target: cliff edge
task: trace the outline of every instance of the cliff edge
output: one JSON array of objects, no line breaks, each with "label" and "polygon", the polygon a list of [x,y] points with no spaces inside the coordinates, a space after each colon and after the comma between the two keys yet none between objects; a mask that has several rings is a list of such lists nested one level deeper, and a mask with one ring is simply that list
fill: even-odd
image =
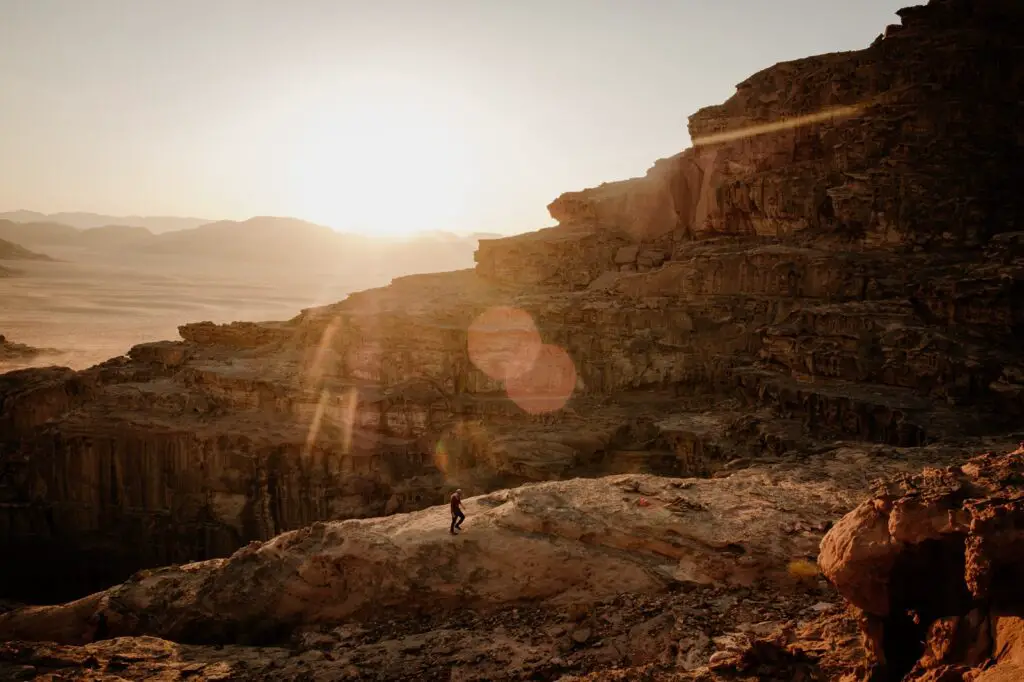
[{"label": "cliff edge", "polygon": [[[0,615],[0,672],[16,675],[189,676],[212,679],[555,679],[1000,681],[1019,674],[1018,538],[1020,452],[966,461],[970,453],[1012,451],[1024,406],[1024,207],[1014,181],[1022,146],[1024,7],[1008,0],[934,0],[899,12],[901,20],[865,50],[780,63],[741,82],[734,97],[689,118],[694,147],[655,164],[645,176],[560,196],[548,207],[559,226],[505,239],[480,240],[475,269],[404,278],[281,322],[182,325],[181,340],[149,343],[83,372],[53,367],[0,374],[0,584],[8,597],[38,603]],[[450,537],[442,501],[457,486],[469,496],[466,533]]]},{"label": "cliff edge", "polygon": [[1020,154],[1022,10],[1014,1],[935,1],[900,12],[901,21],[867,49],[782,63],[746,79],[728,101],[690,117],[694,148],[655,163],[646,176],[562,195],[549,206],[559,226],[505,239],[481,240],[475,270],[407,277],[281,322],[195,323],[180,328],[181,340],[141,344],[123,356],[81,372],[47,368],[0,374],[0,583],[10,597],[43,603],[77,598],[125,580],[139,569],[227,557],[241,548],[314,523],[416,512],[438,504],[454,486],[473,496],[526,484],[630,474],[715,479],[855,447],[882,459],[942,448],[951,453],[977,452],[989,438],[1012,438],[1024,407],[1024,263],[1022,205],[1014,180]]}]

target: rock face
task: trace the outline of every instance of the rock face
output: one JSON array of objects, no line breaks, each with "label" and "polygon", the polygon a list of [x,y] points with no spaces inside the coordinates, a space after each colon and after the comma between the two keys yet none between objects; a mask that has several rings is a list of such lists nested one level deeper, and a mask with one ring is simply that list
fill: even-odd
[{"label": "rock face", "polygon": [[1024,594],[1020,579],[1024,566],[1024,444],[1010,455],[984,455],[959,466],[929,470],[895,480],[838,522],[823,540],[819,560],[822,570],[844,597],[863,612],[864,632],[885,680],[1007,680],[1024,678]]},{"label": "rock face", "polygon": [[[528,482],[635,472],[674,476],[719,476],[763,459],[806,456],[842,439],[897,449],[938,442],[962,443],[1012,427],[1024,408],[1024,222],[1014,174],[1020,155],[1022,10],[1017,2],[938,2],[901,12],[902,24],[864,51],[821,56],[778,65],[749,78],[725,104],[700,111],[689,120],[695,148],[656,163],[646,176],[564,195],[550,205],[559,226],[516,237],[481,241],[475,270],[407,277],[280,323],[186,324],[181,341],[139,345],[123,357],[79,373],[53,368],[11,373],[0,378],[0,587],[29,600],[75,597],[123,579],[139,568],[226,556],[238,548],[314,522],[408,512],[440,503],[454,486],[475,494]],[[473,327],[481,313],[524,310],[534,330]],[[510,340],[533,337],[531,371],[509,373],[526,352]]]},{"label": "rock face", "polygon": [[826,235],[873,247],[983,245],[994,233],[1020,230],[1022,214],[1013,179],[1004,174],[1021,143],[1017,117],[1020,112],[1018,63],[1020,10],[1012,0],[982,0],[977,2],[939,1],[899,11],[902,22],[867,50],[813,57],[770,67],[738,85],[736,94],[722,105],[703,109],[689,119],[689,130],[696,147],[657,163],[645,177],[563,195],[549,206],[551,214],[562,223],[594,223],[619,229],[637,241],[669,247],[694,236],[735,235],[781,238],[807,234],[819,241]]}]

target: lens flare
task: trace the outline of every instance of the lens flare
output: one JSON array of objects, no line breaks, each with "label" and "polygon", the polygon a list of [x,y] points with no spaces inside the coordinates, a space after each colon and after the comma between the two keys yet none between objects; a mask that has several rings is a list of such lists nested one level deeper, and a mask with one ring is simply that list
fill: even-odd
[{"label": "lens flare", "polygon": [[324,376],[335,368],[328,366],[328,352],[342,323],[338,317],[334,317],[325,327],[313,353],[307,364],[304,378],[311,387],[319,387]]},{"label": "lens flare", "polygon": [[469,327],[467,345],[470,358],[474,365],[492,379],[500,381],[508,381],[529,371],[537,358],[542,346],[540,335],[530,314],[520,309],[503,306],[491,308],[479,315]]},{"label": "lens flare", "polygon": [[311,454],[319,433],[326,405],[330,398],[330,392],[324,388],[321,392],[308,430],[303,452],[303,457],[306,458]]},{"label": "lens flare", "polygon": [[772,122],[750,126],[745,128],[717,133],[693,139],[692,143],[694,147],[723,143],[800,127],[838,118],[847,118],[860,115],[866,107],[866,103],[857,105],[836,107],[813,113]]},{"label": "lens flare", "polygon": [[343,453],[347,455],[351,453],[356,414],[359,398],[358,390],[352,386],[347,392],[345,398],[343,418],[343,431],[341,447]]},{"label": "lens flare", "polygon": [[577,375],[573,361],[563,349],[555,345],[545,344],[540,347],[530,369],[506,381],[506,393],[525,412],[536,415],[556,411],[564,407],[572,394],[577,382]]},{"label": "lens flare", "polygon": [[443,440],[439,439],[435,446],[433,457],[434,465],[444,474],[448,474],[449,464],[449,457],[447,448]]}]

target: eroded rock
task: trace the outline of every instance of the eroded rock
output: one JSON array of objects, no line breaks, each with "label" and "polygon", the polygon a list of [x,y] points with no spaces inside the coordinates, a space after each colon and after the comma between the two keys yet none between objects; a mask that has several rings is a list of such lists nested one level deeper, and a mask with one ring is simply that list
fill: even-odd
[{"label": "eroded rock", "polygon": [[[1024,245],[1016,150],[1021,109],[1021,6],[1002,0],[937,2],[901,14],[903,27],[866,49],[781,63],[749,77],[726,103],[698,111],[688,122],[696,147],[656,163],[645,176],[561,196],[549,208],[561,225],[512,238],[481,240],[475,270],[407,277],[281,322],[182,325],[182,341],[141,345],[124,357],[72,375],[46,368],[0,379],[0,552],[27,560],[0,565],[0,587],[18,586],[21,599],[51,600],[79,596],[123,579],[139,568],[226,556],[241,547],[316,522],[412,512],[441,503],[455,486],[472,495],[529,482],[626,472],[727,477],[759,461],[807,457],[843,441],[900,448],[978,448],[979,439],[1015,429],[1024,410]],[[514,307],[530,315],[544,344],[573,365],[557,396],[525,396],[473,365],[466,334],[473,321],[495,307]]]},{"label": "eroded rock", "polygon": [[886,679],[937,679],[939,669],[963,668],[964,673],[992,661],[997,664],[977,679],[1000,679],[1018,669],[1022,653],[1017,651],[1024,596],[1019,578],[1024,565],[1024,446],[1006,455],[985,454],[963,464],[898,478],[840,520],[823,539],[819,561],[822,570],[845,598],[864,613],[864,629]]},{"label": "eroded rock", "polygon": [[[0,615],[0,639],[24,639],[79,643],[93,640],[99,627],[103,637],[150,635],[188,642],[227,642],[272,639],[300,627],[368,619],[385,610],[392,618],[466,608],[481,612],[526,601],[564,604],[605,599],[620,593],[658,593],[677,583],[738,590],[767,581],[783,587],[794,583],[786,568],[791,557],[813,555],[820,533],[784,533],[780,529],[829,515],[834,501],[821,499],[814,484],[784,489],[773,488],[771,472],[747,470],[719,480],[681,480],[632,475],[537,484],[468,499],[465,531],[454,539],[449,533],[446,506],[374,520],[321,523],[243,548],[229,558],[141,572],[122,585],[63,606],[31,607]],[[592,627],[583,622],[570,635],[578,645],[593,639]]]}]

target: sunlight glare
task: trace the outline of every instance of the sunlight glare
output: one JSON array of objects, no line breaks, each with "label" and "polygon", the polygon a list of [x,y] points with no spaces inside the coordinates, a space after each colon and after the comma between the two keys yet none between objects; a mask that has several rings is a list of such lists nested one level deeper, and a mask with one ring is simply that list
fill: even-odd
[{"label": "sunlight glare", "polygon": [[342,95],[318,104],[296,121],[298,141],[289,157],[290,192],[305,216],[339,230],[398,237],[425,230],[448,229],[464,217],[475,179],[472,149],[466,130],[467,113],[459,110],[459,98],[446,98],[444,92],[421,85],[392,81],[347,86]]}]

